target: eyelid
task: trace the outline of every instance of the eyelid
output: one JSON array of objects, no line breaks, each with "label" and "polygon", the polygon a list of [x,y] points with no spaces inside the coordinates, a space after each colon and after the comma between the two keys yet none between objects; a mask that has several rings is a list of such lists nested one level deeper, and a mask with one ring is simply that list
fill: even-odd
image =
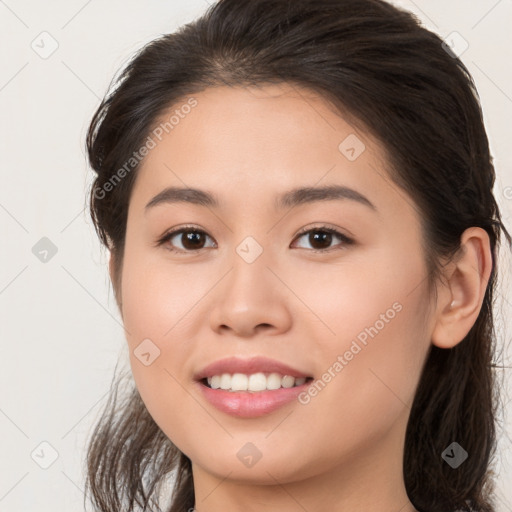
[{"label": "eyelid", "polygon": [[328,223],[318,223],[314,225],[307,226],[301,229],[294,237],[292,243],[299,238],[308,233],[313,231],[324,232],[330,233],[342,240],[342,247],[336,246],[325,249],[308,249],[309,252],[323,253],[327,253],[335,250],[342,249],[346,246],[355,244],[355,239],[351,236],[344,233],[336,226],[332,225]]},{"label": "eyelid", "polygon": [[[356,242],[352,237],[345,234],[336,226],[326,223],[317,223],[317,224],[304,227],[299,232],[295,234],[291,243],[292,244],[299,238],[312,231],[325,232],[330,233],[342,240],[342,250],[345,246],[354,244]],[[177,235],[184,232],[196,232],[205,235],[213,240],[214,240],[207,232],[206,230],[194,225],[186,225],[175,228],[172,228],[167,231],[153,244],[158,247],[164,244],[172,238]],[[203,250],[212,247],[203,247],[195,250],[185,250],[173,248],[168,248],[171,252],[183,254],[197,254]],[[337,249],[337,246],[325,249],[307,249],[309,252],[326,253]]]},{"label": "eyelid", "polygon": [[[193,225],[185,225],[175,228],[171,228],[164,233],[153,245],[158,246],[162,245],[166,242],[171,238],[183,232],[192,231],[207,235],[209,238],[214,239],[205,230],[197,226]],[[183,251],[176,248],[175,252],[189,252],[187,253],[199,252],[201,249],[194,251]]]},{"label": "eyelid", "polygon": [[333,233],[338,235],[346,239],[354,241],[352,235],[343,233],[341,228],[331,224],[327,223],[323,223],[319,222],[312,225],[308,225],[297,232],[294,239],[298,236],[300,236],[310,231],[325,231]]}]

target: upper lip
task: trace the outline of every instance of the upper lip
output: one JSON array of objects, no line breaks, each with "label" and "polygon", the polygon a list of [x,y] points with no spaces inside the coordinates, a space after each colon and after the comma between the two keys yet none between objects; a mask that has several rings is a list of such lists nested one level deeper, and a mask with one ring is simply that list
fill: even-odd
[{"label": "upper lip", "polygon": [[232,374],[237,373],[247,374],[248,375],[261,372],[266,373],[270,373],[274,372],[279,374],[292,376],[297,378],[302,377],[309,377],[309,375],[285,364],[279,361],[260,356],[244,359],[237,357],[230,357],[218,360],[208,365],[195,374],[195,379],[199,380],[216,375],[220,375],[224,373]]}]

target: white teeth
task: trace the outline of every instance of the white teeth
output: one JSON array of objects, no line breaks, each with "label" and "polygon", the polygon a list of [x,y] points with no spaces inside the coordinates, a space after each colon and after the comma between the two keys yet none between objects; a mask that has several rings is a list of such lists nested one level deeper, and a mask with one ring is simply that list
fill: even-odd
[{"label": "white teeth", "polygon": [[272,390],[279,389],[281,386],[282,380],[282,376],[279,374],[275,373],[271,373],[267,378],[267,389]]},{"label": "white teeth", "polygon": [[232,376],[231,381],[231,390],[236,391],[246,391],[248,388],[248,383],[249,379],[247,375],[237,373]]},{"label": "white teeth", "polygon": [[232,374],[225,373],[221,375],[215,375],[206,379],[212,389],[220,389],[232,391],[249,391],[254,392],[268,390],[273,390],[281,388],[289,388],[301,385],[305,383],[306,379],[305,377],[296,378],[288,375],[283,375],[276,373],[267,374],[261,372],[249,375],[239,373]]},{"label": "white teeth", "polygon": [[231,376],[228,374],[223,374],[221,377],[219,385],[220,388],[226,390],[230,389],[231,385]]},{"label": "white teeth", "polygon": [[292,388],[295,382],[295,378],[291,376],[284,376],[282,380],[282,386],[285,388]]},{"label": "white teeth", "polygon": [[247,389],[254,391],[259,391],[266,390],[267,386],[267,380],[266,376],[262,373],[251,374],[248,380],[248,385]]}]

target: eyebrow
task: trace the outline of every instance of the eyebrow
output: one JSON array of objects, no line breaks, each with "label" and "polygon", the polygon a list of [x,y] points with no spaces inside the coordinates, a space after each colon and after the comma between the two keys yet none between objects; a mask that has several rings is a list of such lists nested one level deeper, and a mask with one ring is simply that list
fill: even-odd
[{"label": "eyebrow", "polygon": [[[277,197],[274,204],[276,210],[293,207],[298,205],[320,201],[331,200],[351,200],[357,202],[377,211],[377,209],[373,203],[363,195],[355,190],[345,186],[334,185],[319,187],[299,187],[286,192]],[[167,187],[151,199],[144,208],[146,212],[157,205],[181,202],[185,202],[210,208],[218,208],[220,203],[216,196],[212,193],[195,188]]]}]

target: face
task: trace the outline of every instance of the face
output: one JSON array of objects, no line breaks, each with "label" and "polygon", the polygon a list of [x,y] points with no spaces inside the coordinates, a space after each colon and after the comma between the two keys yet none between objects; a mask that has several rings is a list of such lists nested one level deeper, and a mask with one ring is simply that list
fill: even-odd
[{"label": "face", "polygon": [[[426,271],[418,213],[411,199],[389,179],[384,149],[369,135],[355,129],[313,92],[284,85],[253,88],[211,88],[196,94],[194,108],[174,105],[165,118],[177,109],[182,114],[167,132],[160,130],[137,175],[130,202],[121,283],[122,310],[134,379],[148,410],[165,434],[192,460],[194,468],[217,477],[243,481],[290,482],[322,474],[340,467],[371,464],[393,452],[399,461],[408,416],[430,341]],[[279,389],[249,392],[208,389],[196,378],[206,366],[233,356],[245,361],[261,356],[290,367],[307,382],[279,380],[288,370],[268,365],[219,367],[207,375],[277,373]],[[152,200],[168,187],[198,189],[211,195],[218,204],[191,201],[168,194]],[[337,194],[285,194],[302,187],[336,187],[345,187]],[[261,375],[250,380],[271,387],[276,376],[262,381]],[[236,378],[230,384],[243,389],[245,380]],[[215,378],[214,387],[231,381]]]}]

